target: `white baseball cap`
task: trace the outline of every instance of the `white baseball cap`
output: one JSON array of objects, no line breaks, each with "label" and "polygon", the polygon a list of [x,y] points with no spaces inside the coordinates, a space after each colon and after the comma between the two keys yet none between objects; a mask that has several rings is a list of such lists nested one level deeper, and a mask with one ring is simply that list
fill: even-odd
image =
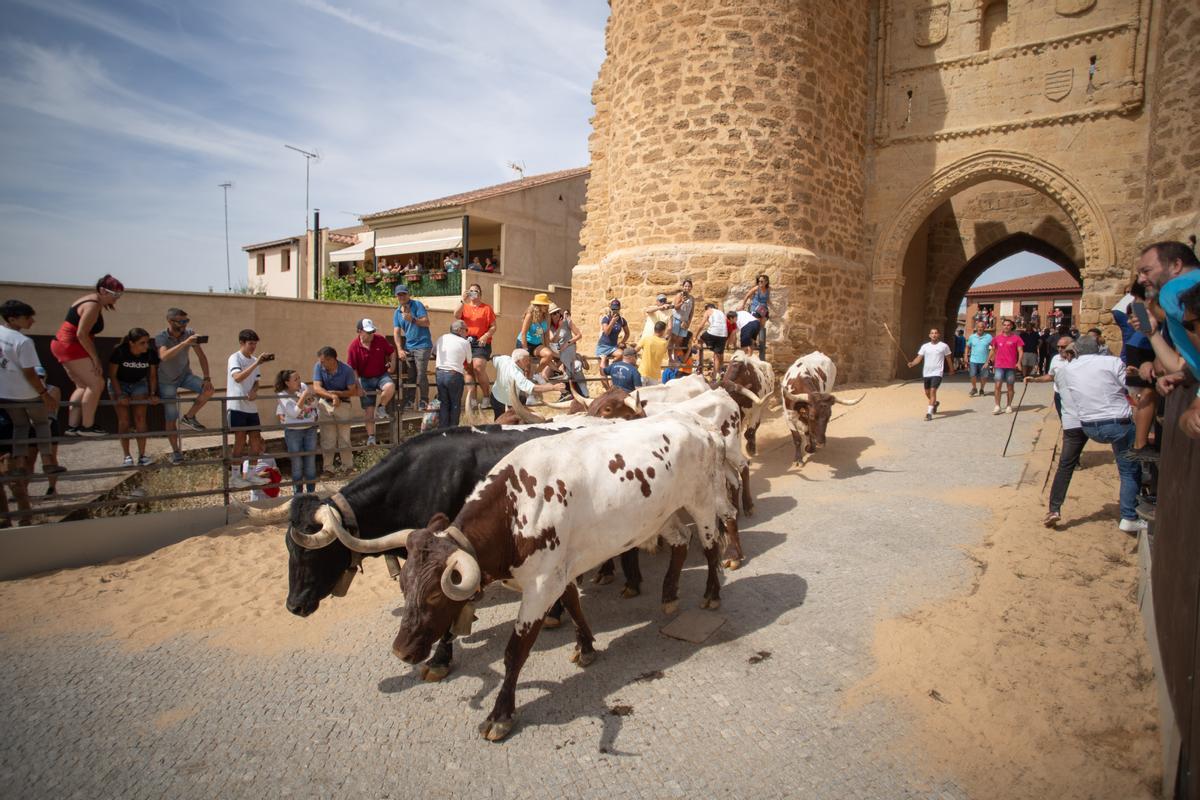
[{"label": "white baseball cap", "polygon": [[357,326],[359,330],[366,332],[372,333],[377,330],[375,325],[371,319],[368,318],[364,318],[359,321]]}]

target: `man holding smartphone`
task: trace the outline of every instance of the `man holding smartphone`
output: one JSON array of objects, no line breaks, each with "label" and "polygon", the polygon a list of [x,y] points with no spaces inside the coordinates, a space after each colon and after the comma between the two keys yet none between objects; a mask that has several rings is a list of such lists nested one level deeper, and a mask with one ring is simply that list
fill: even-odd
[{"label": "man holding smartphone", "polygon": [[[163,404],[166,430],[170,433],[176,431],[178,424],[195,431],[204,431],[206,427],[197,421],[196,415],[214,393],[207,357],[201,346],[208,341],[208,336],[199,336],[187,326],[190,320],[184,310],[172,307],[166,312],[167,328],[156,335],[154,343],[157,348],[160,362],[158,369],[158,392]],[[197,397],[186,414],[181,417],[179,413],[178,394],[181,389],[196,393]],[[183,460],[179,436],[171,435],[169,439],[172,448],[171,463],[180,464]],[[195,351],[203,377],[197,377],[190,368],[190,354]]]},{"label": "man holding smartphone", "polygon": [[[274,360],[274,353],[255,354],[259,340],[257,333],[251,329],[245,329],[239,332],[239,349],[229,356],[227,368],[228,380],[226,389],[229,427],[234,433],[229,485],[236,488],[245,488],[270,482],[255,472],[254,467],[264,448],[260,430],[261,422],[256,403],[259,381],[261,376],[260,365]],[[241,462],[248,441],[250,469],[245,477],[242,476]]]}]

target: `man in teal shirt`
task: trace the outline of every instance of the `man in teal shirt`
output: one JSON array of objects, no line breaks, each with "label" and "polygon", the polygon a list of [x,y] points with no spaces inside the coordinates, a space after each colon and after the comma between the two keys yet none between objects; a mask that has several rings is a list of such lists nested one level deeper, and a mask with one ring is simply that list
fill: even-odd
[{"label": "man in teal shirt", "polygon": [[[409,289],[402,283],[398,283],[394,290],[398,306],[393,315],[393,335],[399,360],[405,364],[407,374],[401,384],[406,384],[415,378],[417,393],[417,410],[426,411],[429,387],[428,383],[428,365],[432,349],[432,339],[429,329],[430,322],[427,311],[423,304],[409,296]],[[413,402],[413,390],[405,385],[403,391],[404,407]]]},{"label": "man in teal shirt", "polygon": [[967,339],[966,350],[971,386],[969,397],[986,395],[987,369],[991,344],[993,338],[991,334],[985,332],[983,321],[978,321],[975,325],[975,332]]}]

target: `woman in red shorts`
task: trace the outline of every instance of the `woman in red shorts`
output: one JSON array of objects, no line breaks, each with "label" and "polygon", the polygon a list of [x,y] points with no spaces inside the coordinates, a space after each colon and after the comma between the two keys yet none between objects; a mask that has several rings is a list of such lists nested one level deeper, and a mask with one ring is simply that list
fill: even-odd
[{"label": "woman in red shorts", "polygon": [[95,414],[104,389],[104,371],[93,340],[104,328],[103,310],[113,308],[124,290],[123,283],[110,275],[106,275],[97,282],[95,291],[76,299],[72,304],[51,345],[52,352],[76,386],[70,398],[73,404],[69,408],[69,423],[64,433],[69,436],[103,436],[107,432],[95,424]]}]

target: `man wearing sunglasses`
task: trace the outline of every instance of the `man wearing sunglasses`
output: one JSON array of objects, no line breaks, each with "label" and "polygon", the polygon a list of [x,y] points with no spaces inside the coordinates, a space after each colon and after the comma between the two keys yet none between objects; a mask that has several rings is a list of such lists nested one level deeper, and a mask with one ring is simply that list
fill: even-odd
[{"label": "man wearing sunglasses", "polygon": [[1074,358],[1076,354],[1074,340],[1068,336],[1059,337],[1056,347],[1058,353],[1052,358],[1045,374],[1037,377],[1026,377],[1024,382],[1055,382],[1054,403],[1062,424],[1063,440],[1058,467],[1051,490],[1048,512],[1042,523],[1049,528],[1055,528],[1061,519],[1061,510],[1072,475],[1078,464],[1079,458],[1087,440],[1073,407],[1064,405],[1062,400],[1064,369]]},{"label": "man wearing sunglasses", "polygon": [[[1165,395],[1184,380],[1184,369],[1190,369],[1194,377],[1200,377],[1200,349],[1190,340],[1182,323],[1184,313],[1180,299],[1182,294],[1200,283],[1200,262],[1191,247],[1181,242],[1165,241],[1152,244],[1143,249],[1137,268],[1138,280],[1146,289],[1148,307],[1153,310],[1156,305],[1165,316],[1165,323],[1170,341],[1163,335],[1162,326],[1155,324],[1156,316],[1151,314],[1152,331],[1142,331],[1149,337],[1156,356],[1155,371],[1161,376],[1157,385],[1159,394]],[[1140,329],[1140,324],[1134,319],[1129,322],[1133,328]]]},{"label": "man wearing sunglasses", "polygon": [[[170,307],[167,312],[167,328],[154,337],[160,360],[158,371],[159,395],[163,402],[166,431],[174,433],[180,424],[194,431],[203,431],[206,427],[197,421],[196,415],[214,393],[208,361],[201,345],[208,338],[198,336],[188,325],[190,320],[184,310]],[[181,389],[196,393],[197,397],[186,414],[180,417],[177,397]],[[183,462],[180,440],[177,435],[169,435],[172,449],[171,463],[179,464]],[[191,370],[190,353],[195,351],[203,377],[197,377]]]}]

